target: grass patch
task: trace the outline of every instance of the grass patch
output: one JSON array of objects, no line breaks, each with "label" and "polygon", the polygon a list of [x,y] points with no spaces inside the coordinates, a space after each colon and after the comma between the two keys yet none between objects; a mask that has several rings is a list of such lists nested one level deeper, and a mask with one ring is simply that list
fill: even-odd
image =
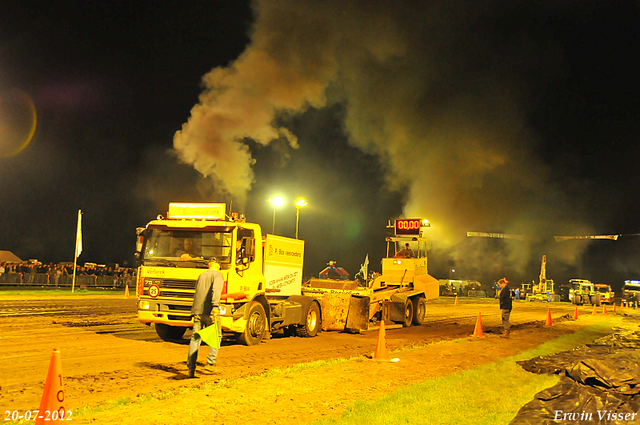
[{"label": "grass patch", "polygon": [[536,393],[557,384],[559,376],[531,374],[517,365],[516,361],[568,350],[611,332],[611,327],[619,323],[622,318],[614,318],[545,343],[535,348],[514,356],[445,377],[437,378],[413,385],[369,402],[357,402],[339,418],[327,418],[314,422],[315,425],[339,424],[344,425],[364,424],[368,425],[396,423],[421,425],[426,423],[433,424],[453,424],[472,423],[480,425],[508,424],[523,405],[532,400]]},{"label": "grass patch", "polygon": [[549,341],[544,343],[539,346],[510,358],[515,361],[529,359],[538,356],[545,356],[569,350],[606,335],[613,332],[612,327],[619,326],[624,318],[618,316],[603,322],[597,323],[574,333],[563,336],[555,340]]}]

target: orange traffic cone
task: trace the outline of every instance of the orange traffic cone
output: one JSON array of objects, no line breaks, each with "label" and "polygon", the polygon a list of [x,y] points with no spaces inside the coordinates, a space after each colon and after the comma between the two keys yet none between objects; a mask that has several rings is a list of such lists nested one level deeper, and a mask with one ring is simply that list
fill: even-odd
[{"label": "orange traffic cone", "polygon": [[129,285],[127,284],[125,288],[125,293],[124,298],[129,299],[130,297],[129,289]]},{"label": "orange traffic cone", "polygon": [[546,326],[552,326],[552,321],[550,308],[548,308],[548,312],[547,319],[545,325]]},{"label": "orange traffic cone", "polygon": [[597,315],[596,305],[594,303],[592,315]]},{"label": "orange traffic cone", "polygon": [[578,308],[576,305],[574,315],[574,320],[578,320]]},{"label": "orange traffic cone", "polygon": [[483,333],[481,316],[481,312],[479,312],[479,313],[474,330],[473,337],[483,337]]},{"label": "orange traffic cone", "polygon": [[[39,408],[40,415],[37,418],[35,424],[38,425],[63,423],[67,423],[68,419],[65,407],[65,395],[63,381],[62,369],[60,351],[54,348],[50,362],[46,380],[45,382],[43,394]],[[45,412],[51,412],[46,415],[44,415]]]},{"label": "orange traffic cone", "polygon": [[457,306],[458,304],[458,297],[456,294],[455,301],[454,305]]},{"label": "orange traffic cone", "polygon": [[382,320],[381,325],[379,330],[379,334],[375,352],[374,359],[387,361],[389,358],[388,348],[386,340],[386,333],[384,320]]},{"label": "orange traffic cone", "polygon": [[616,304],[614,301],[613,306],[613,312],[616,312]]},{"label": "orange traffic cone", "polygon": [[607,313],[607,308],[605,304],[604,306],[603,313],[607,314],[605,313]]}]

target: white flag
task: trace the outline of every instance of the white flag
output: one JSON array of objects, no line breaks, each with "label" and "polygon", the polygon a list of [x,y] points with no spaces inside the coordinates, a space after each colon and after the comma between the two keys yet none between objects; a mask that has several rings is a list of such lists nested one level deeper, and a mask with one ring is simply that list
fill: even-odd
[{"label": "white flag", "polygon": [[367,253],[365,260],[365,261],[362,267],[363,269],[363,277],[365,281],[368,279],[368,270],[369,260],[368,255]]},{"label": "white flag", "polygon": [[82,228],[81,230],[82,215],[81,210],[79,210],[78,215],[77,231],[76,240],[76,258],[80,256],[82,251]]}]

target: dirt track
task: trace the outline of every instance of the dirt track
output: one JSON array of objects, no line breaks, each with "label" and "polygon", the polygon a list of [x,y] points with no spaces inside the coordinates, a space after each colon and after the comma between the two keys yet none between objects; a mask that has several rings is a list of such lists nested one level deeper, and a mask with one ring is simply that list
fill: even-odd
[{"label": "dirt track", "polygon": [[[315,338],[307,339],[274,335],[272,339],[254,347],[240,346],[231,340],[223,342],[216,373],[205,375],[200,367],[197,380],[186,380],[186,357],[189,333],[181,343],[162,342],[156,335],[154,329],[136,322],[136,301],[118,296],[87,296],[39,298],[34,297],[0,296],[0,377],[3,411],[37,409],[53,347],[61,350],[68,410],[105,403],[125,397],[132,398],[145,394],[171,391],[182,386],[201,385],[205,382],[229,380],[258,375],[268,370],[312,361],[361,356],[375,351],[378,331],[370,331],[359,335],[325,332]],[[461,300],[457,307],[452,298],[442,298],[429,303],[426,322],[422,326],[387,330],[387,340],[390,350],[471,336],[479,311],[482,315],[484,332],[489,336],[482,344],[472,344],[454,356],[449,347],[429,356],[438,356],[437,366],[417,357],[413,362],[422,362],[424,374],[415,378],[425,379],[437,369],[442,374],[507,356],[573,330],[563,326],[543,327],[549,305],[555,322],[559,324],[568,317],[573,317],[574,307],[568,304],[516,303],[512,315],[513,339],[507,340],[492,337],[499,328],[499,311],[495,300]],[[592,308],[582,307],[579,315],[590,316]],[[199,359],[204,360],[207,347],[203,347]]]}]

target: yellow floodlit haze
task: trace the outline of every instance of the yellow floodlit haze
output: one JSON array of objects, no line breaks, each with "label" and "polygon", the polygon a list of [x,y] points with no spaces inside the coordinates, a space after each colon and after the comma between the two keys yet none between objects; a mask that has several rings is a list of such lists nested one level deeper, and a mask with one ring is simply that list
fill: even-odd
[{"label": "yellow floodlit haze", "polygon": [[[495,23],[484,9],[484,2],[466,4],[462,12],[456,2],[434,1],[417,7],[400,2],[366,2],[335,0],[315,2],[255,0],[253,4],[255,19],[248,48],[227,68],[216,68],[202,78],[205,89],[186,124],[175,135],[174,146],[181,159],[212,179],[242,206],[253,183],[253,159],[243,139],[248,137],[265,146],[275,139],[285,140],[295,149],[299,141],[288,130],[273,126],[278,113],[294,114],[339,103],[345,106],[344,129],[352,145],[383,160],[390,188],[408,192],[405,216],[428,217],[434,225],[432,240],[446,247],[460,242],[468,231],[493,231],[531,235],[551,234],[558,227],[566,234],[589,229],[579,205],[571,205],[561,189],[549,182],[550,169],[533,154],[538,135],[530,133],[525,117],[535,99],[534,87],[519,76],[535,69],[534,81],[552,80],[562,73],[562,50],[551,45],[540,47],[523,37],[496,42]],[[514,63],[498,60],[499,56],[519,58]],[[529,255],[525,248],[520,250],[523,259]]]},{"label": "yellow floodlit haze", "polygon": [[35,107],[28,94],[21,90],[17,89],[10,89],[0,94],[0,157],[10,157],[18,154],[28,145],[34,134],[36,126],[36,112]]}]

